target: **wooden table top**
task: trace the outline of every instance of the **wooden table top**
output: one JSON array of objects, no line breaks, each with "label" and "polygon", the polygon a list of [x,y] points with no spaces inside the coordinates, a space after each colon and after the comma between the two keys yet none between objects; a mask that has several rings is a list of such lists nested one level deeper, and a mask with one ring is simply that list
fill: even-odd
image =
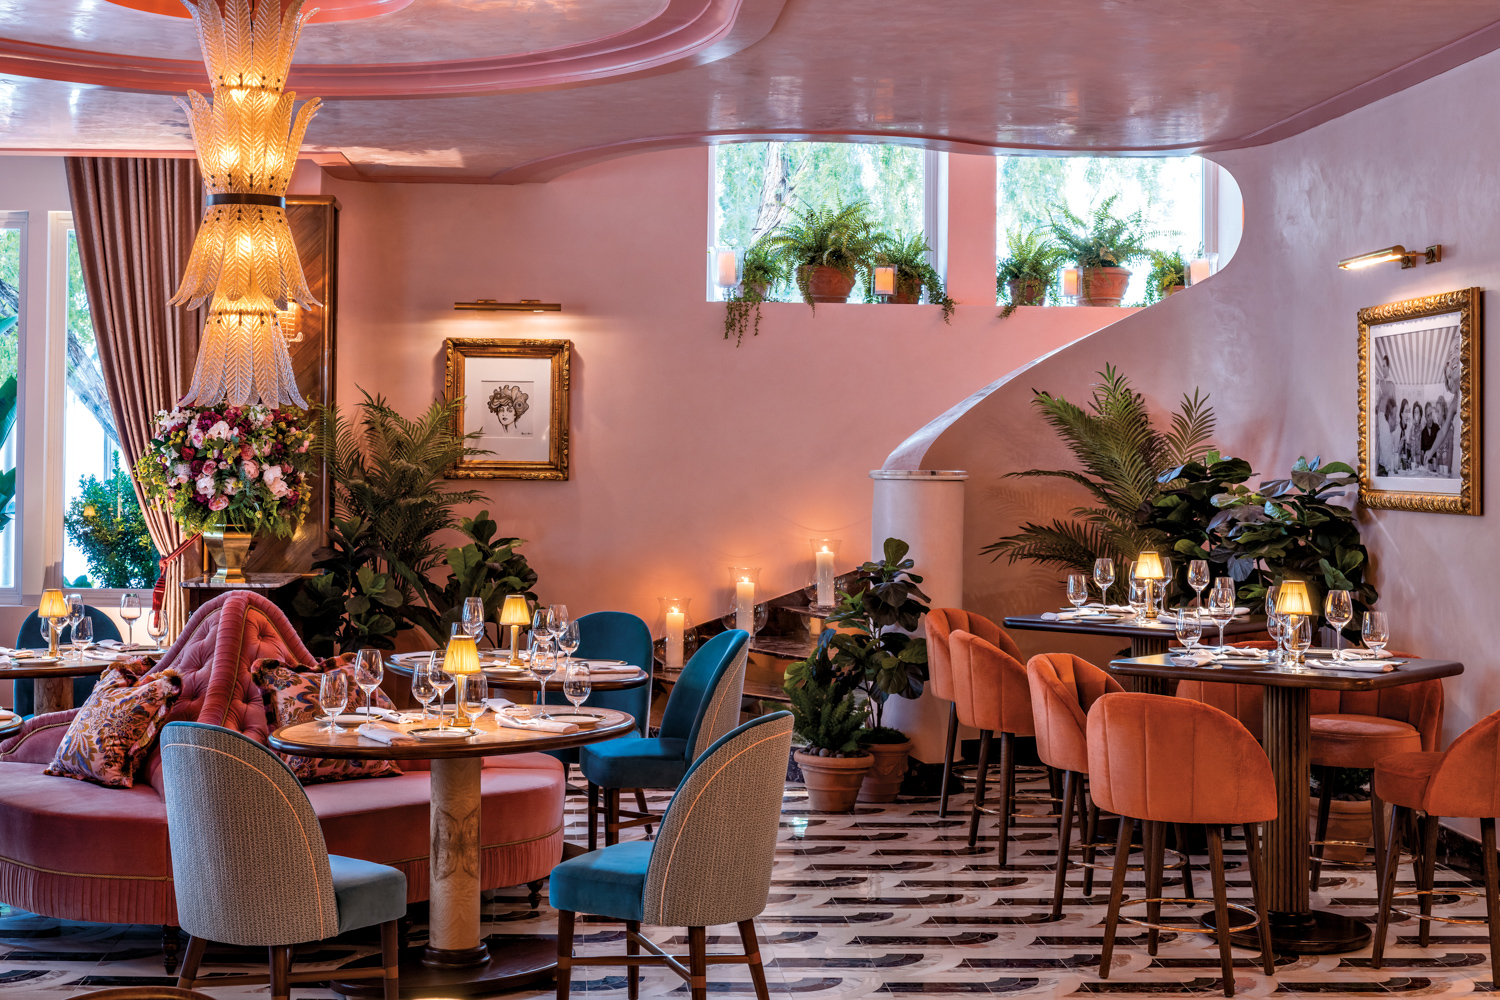
[{"label": "wooden table top", "polygon": [[200,576],[180,581],[179,586],[184,589],[221,590],[275,590],[295,582],[309,574],[299,573],[246,573],[246,580],[238,582],[231,582],[216,580],[211,576]]},{"label": "wooden table top", "polygon": [[[486,712],[474,726],[478,734],[462,741],[442,742],[417,742],[387,745],[359,735],[353,726],[345,726],[343,733],[328,733],[324,722],[310,721],[279,728],[269,736],[269,745],[280,752],[312,757],[391,760],[478,757],[564,749],[611,739],[635,730],[636,722],[630,714],[610,709],[586,708],[582,711],[600,716],[603,721],[594,728],[566,734],[547,733],[499,727],[492,713]],[[393,727],[406,730],[433,726],[436,720]]]},{"label": "wooden table top", "polygon": [[24,721],[21,716],[15,716],[8,721],[0,722],[0,740],[8,739],[18,734],[23,727]]},{"label": "wooden table top", "polygon": [[[88,676],[98,674],[118,661],[111,659],[97,659],[86,656],[81,660],[69,655],[54,663],[35,663],[28,659],[18,660],[9,665],[0,665],[0,680],[15,679],[31,679]],[[153,654],[155,650],[131,651],[135,656]],[[132,655],[120,656],[121,660],[132,659]],[[40,653],[45,656],[45,650]]]},{"label": "wooden table top", "polygon": [[[1006,629],[1118,636],[1137,638],[1175,638],[1175,624],[1129,620],[1113,622],[1090,622],[1073,619],[1047,620],[1038,615],[1005,617],[1002,622]],[[1224,635],[1230,636],[1264,632],[1267,623],[1263,616],[1239,616],[1225,625]],[[1203,621],[1203,635],[1217,637],[1218,624],[1205,617]]]},{"label": "wooden table top", "polygon": [[1339,670],[1329,658],[1308,656],[1305,671],[1278,670],[1270,661],[1206,666],[1173,663],[1166,654],[1118,659],[1110,662],[1111,673],[1128,676],[1295,688],[1360,691],[1390,687],[1460,674],[1465,668],[1457,661],[1426,659],[1405,659],[1391,671]]},{"label": "wooden table top", "polygon": [[[632,674],[610,672],[591,675],[591,689],[597,691],[623,690],[637,687],[650,680],[650,675],[639,668]],[[536,691],[541,687],[536,676],[525,670],[515,673],[497,671],[493,668],[486,668],[483,673],[491,687],[513,690]],[[403,676],[410,676],[413,672],[413,666],[389,658],[385,664],[386,668]],[[549,689],[561,690],[562,675],[560,671],[548,676],[547,682]]]}]

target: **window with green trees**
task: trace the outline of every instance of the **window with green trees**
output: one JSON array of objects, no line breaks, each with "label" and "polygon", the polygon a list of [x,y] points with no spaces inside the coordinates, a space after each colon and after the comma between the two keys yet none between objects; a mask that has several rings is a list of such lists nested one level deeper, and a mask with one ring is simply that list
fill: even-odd
[{"label": "window with green trees", "polygon": [[0,590],[17,587],[15,575],[16,554],[15,499],[17,480],[17,428],[19,409],[19,324],[22,290],[20,275],[24,232],[19,219],[7,222],[7,213],[0,213]]}]

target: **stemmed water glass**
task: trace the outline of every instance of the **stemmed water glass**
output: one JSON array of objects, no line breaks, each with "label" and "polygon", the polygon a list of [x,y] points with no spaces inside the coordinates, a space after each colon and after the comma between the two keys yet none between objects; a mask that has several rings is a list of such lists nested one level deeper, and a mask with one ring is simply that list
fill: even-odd
[{"label": "stemmed water glass", "polygon": [[566,604],[550,604],[547,609],[547,630],[554,639],[560,637],[570,621]]},{"label": "stemmed water glass", "polygon": [[354,667],[355,682],[365,695],[366,704],[364,712],[366,717],[372,716],[372,702],[373,694],[379,687],[383,679],[383,660],[379,650],[371,648],[362,648],[357,651]]},{"label": "stemmed water glass", "polygon": [[1352,594],[1346,590],[1330,590],[1325,599],[1325,617],[1335,631],[1335,644],[1336,656],[1342,652],[1342,631],[1353,619]]},{"label": "stemmed water glass", "polygon": [[411,684],[411,691],[414,698],[422,704],[423,710],[422,717],[425,722],[430,716],[430,703],[437,694],[437,690],[433,683],[431,669],[439,653],[433,652],[426,662],[417,662],[414,666]]},{"label": "stemmed water glass", "polygon": [[1108,606],[1108,591],[1115,581],[1116,573],[1113,558],[1102,557],[1095,560],[1093,570],[1093,580],[1100,590],[1101,596],[1101,604]]},{"label": "stemmed water glass", "polygon": [[1219,577],[1214,580],[1210,595],[1209,616],[1219,628],[1218,651],[1222,654],[1225,648],[1224,633],[1225,628],[1234,615],[1236,592],[1234,581],[1229,577]]},{"label": "stemmed water glass", "polygon": [[1364,613],[1361,634],[1366,647],[1378,655],[1383,649],[1389,639],[1387,613],[1378,611],[1368,611]]},{"label": "stemmed water glass", "polygon": [[133,622],[141,617],[141,609],[138,596],[132,592],[121,595],[120,602],[120,617],[127,625],[128,632],[127,647],[133,647]]},{"label": "stemmed water glass", "polygon": [[[69,594],[67,598],[68,606],[68,614],[65,619],[65,625],[71,629],[75,629],[78,624],[85,616],[85,607],[81,594]],[[72,641],[70,633],[70,642]]]},{"label": "stemmed water glass", "polygon": [[80,662],[82,662],[85,649],[92,644],[93,634],[93,620],[85,615],[81,617],[73,626],[71,637],[72,644]]},{"label": "stemmed water glass", "polygon": [[539,690],[537,704],[536,718],[545,719],[551,718],[545,707],[545,691],[547,679],[557,670],[556,653],[549,649],[544,649],[539,645],[531,660],[530,666],[531,672],[539,679]]},{"label": "stemmed water glass", "polygon": [[1067,574],[1067,594],[1071,604],[1076,608],[1081,609],[1088,600],[1089,595],[1088,588],[1088,577],[1082,573],[1077,572]]},{"label": "stemmed water glass", "polygon": [[572,657],[581,644],[581,632],[577,620],[568,621],[557,640],[558,647],[566,656],[564,671],[572,668]]},{"label": "stemmed water glass", "polygon": [[336,724],[336,717],[342,713],[347,706],[349,697],[348,680],[346,673],[341,670],[331,670],[321,675],[319,694],[320,706],[326,715],[328,724],[325,731],[331,733],[342,733],[346,731]]},{"label": "stemmed water glass", "polygon": [[484,635],[486,627],[484,604],[482,598],[476,597],[469,597],[464,600],[462,611],[462,621],[463,631],[477,641]]},{"label": "stemmed water glass", "polygon": [[1265,598],[1265,610],[1267,618],[1267,632],[1276,643],[1275,662],[1279,664],[1283,662],[1283,650],[1290,633],[1287,617],[1277,612],[1277,599],[1280,589],[1279,584],[1274,584],[1267,588]]},{"label": "stemmed water glass", "polygon": [[1297,619],[1294,625],[1289,619],[1284,627],[1287,637],[1286,642],[1291,671],[1301,672],[1306,650],[1310,648],[1312,633],[1312,616],[1303,615],[1283,616]]},{"label": "stemmed water glass", "polygon": [[441,726],[447,726],[447,713],[445,707],[445,700],[446,694],[455,684],[454,676],[444,669],[440,660],[435,657],[430,669],[432,682],[438,696],[438,718]]},{"label": "stemmed water glass", "polygon": [[1201,638],[1203,625],[1199,612],[1194,608],[1183,608],[1178,613],[1175,627],[1176,635],[1180,644],[1189,655],[1194,653]]},{"label": "stemmed water glass", "polygon": [[553,636],[549,621],[549,613],[547,608],[538,607],[534,614],[531,627],[532,649],[533,659],[539,652],[545,652],[549,645]]},{"label": "stemmed water glass", "polygon": [[168,629],[167,619],[164,610],[154,609],[147,614],[146,632],[152,639],[156,649],[160,651],[162,638],[166,636]]},{"label": "stemmed water glass", "polygon": [[1195,559],[1190,561],[1188,568],[1188,583],[1195,593],[1194,605],[1202,608],[1202,592],[1211,583],[1211,572],[1209,564],[1206,560]]},{"label": "stemmed water glass", "polygon": [[579,710],[583,702],[588,698],[591,691],[591,679],[587,661],[570,661],[563,678],[563,692],[568,701],[573,705],[575,712]]},{"label": "stemmed water glass", "polygon": [[1127,579],[1127,597],[1129,606],[1134,616],[1138,621],[1143,616],[1147,603],[1147,581],[1136,578],[1132,572]]}]

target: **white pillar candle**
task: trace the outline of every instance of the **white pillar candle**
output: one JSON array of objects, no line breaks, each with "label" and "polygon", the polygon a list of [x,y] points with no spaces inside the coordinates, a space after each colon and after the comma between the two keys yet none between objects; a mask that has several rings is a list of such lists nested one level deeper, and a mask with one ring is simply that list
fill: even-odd
[{"label": "white pillar candle", "polygon": [[888,266],[877,266],[874,270],[874,291],[876,295],[894,296],[896,290],[895,286],[896,280],[896,268]]},{"label": "white pillar candle", "polygon": [[832,607],[834,603],[834,553],[825,545],[815,552],[816,578],[816,602],[818,606],[823,608]]},{"label": "white pillar candle", "polygon": [[1210,260],[1205,258],[1191,260],[1188,266],[1188,283],[1192,285],[1204,280],[1211,275],[1212,265]]},{"label": "white pillar candle", "polygon": [[732,287],[738,283],[737,262],[737,255],[733,249],[715,251],[716,273],[716,283],[721,287]]},{"label": "white pillar candle", "polygon": [[755,584],[747,577],[742,577],[736,585],[736,627],[754,635],[755,599]]},{"label": "white pillar candle", "polygon": [[1080,271],[1076,268],[1064,268],[1061,272],[1061,294],[1066,297],[1077,297],[1080,293]]},{"label": "white pillar candle", "polygon": [[686,615],[675,606],[665,614],[666,627],[665,664],[668,669],[681,669],[684,663],[684,639]]}]

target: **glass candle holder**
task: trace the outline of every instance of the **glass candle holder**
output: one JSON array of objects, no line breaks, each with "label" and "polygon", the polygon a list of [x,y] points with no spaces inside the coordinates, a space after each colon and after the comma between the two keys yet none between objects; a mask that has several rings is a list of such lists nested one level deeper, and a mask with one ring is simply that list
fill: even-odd
[{"label": "glass candle holder", "polygon": [[744,630],[753,636],[755,632],[755,607],[759,582],[760,567],[738,567],[730,566],[729,570],[731,581],[732,605],[735,615],[735,627]]},{"label": "glass candle holder", "polygon": [[813,561],[813,569],[816,592],[812,603],[815,608],[824,611],[830,611],[835,605],[837,600],[835,587],[836,573],[836,562],[841,540],[836,538],[814,538],[809,540]]},{"label": "glass candle holder", "polygon": [[659,627],[665,639],[664,650],[664,664],[667,669],[678,670],[683,667],[685,660],[687,631],[692,627],[690,616],[691,598],[667,597],[658,597],[661,618]]}]

